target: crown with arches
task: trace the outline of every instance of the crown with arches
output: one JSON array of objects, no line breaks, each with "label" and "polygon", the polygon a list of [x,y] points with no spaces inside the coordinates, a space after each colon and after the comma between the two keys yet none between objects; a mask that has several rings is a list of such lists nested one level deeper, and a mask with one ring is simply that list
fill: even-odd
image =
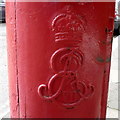
[{"label": "crown with arches", "polygon": [[52,23],[52,31],[54,32],[55,36],[55,41],[67,40],[70,41],[80,41],[83,33],[85,29],[84,26],[84,21],[81,16],[77,14],[72,10],[69,8],[66,13],[60,14],[54,18],[53,22]]}]

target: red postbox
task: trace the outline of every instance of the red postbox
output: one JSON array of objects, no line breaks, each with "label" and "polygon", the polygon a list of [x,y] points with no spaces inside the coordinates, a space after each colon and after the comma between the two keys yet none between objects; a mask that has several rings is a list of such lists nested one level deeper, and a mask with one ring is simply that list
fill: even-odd
[{"label": "red postbox", "polygon": [[14,118],[105,118],[106,112],[107,94],[108,90],[109,76],[110,64],[112,40],[113,29],[114,15],[114,2],[54,2],[8,2],[6,7],[7,13],[7,22],[8,44],[9,77],[10,84],[10,99],[11,117]]}]

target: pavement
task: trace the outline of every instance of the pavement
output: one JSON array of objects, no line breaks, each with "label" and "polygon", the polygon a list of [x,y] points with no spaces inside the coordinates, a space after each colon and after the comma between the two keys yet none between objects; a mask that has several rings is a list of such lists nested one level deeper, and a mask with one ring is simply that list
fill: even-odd
[{"label": "pavement", "polygon": [[[9,118],[9,103],[8,86],[8,79],[7,62],[7,52],[6,35],[6,24],[0,24],[0,118]],[[118,84],[119,86],[118,77],[118,73],[120,69],[119,67],[118,69],[118,60],[120,59],[118,55],[118,51],[120,51],[120,46],[118,49],[118,39],[120,39],[120,37],[116,37],[118,38],[114,38],[113,43],[112,60],[110,76],[110,81],[108,102],[107,113],[107,118],[118,118],[118,112],[120,112],[118,109]],[[120,42],[119,43],[120,45]]]}]

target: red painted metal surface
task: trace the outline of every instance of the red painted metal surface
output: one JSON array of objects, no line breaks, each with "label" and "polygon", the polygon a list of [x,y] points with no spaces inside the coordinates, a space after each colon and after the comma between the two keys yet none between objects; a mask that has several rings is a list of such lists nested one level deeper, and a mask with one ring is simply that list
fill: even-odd
[{"label": "red painted metal surface", "polygon": [[45,2],[33,3],[25,2],[21,3],[15,2],[8,2],[6,10],[7,10],[7,22],[8,44],[9,75],[10,87],[10,95],[11,117],[28,118],[105,118],[108,87],[109,77],[110,61],[111,53],[112,37],[114,17],[114,3],[83,3],[79,2],[73,3]]}]

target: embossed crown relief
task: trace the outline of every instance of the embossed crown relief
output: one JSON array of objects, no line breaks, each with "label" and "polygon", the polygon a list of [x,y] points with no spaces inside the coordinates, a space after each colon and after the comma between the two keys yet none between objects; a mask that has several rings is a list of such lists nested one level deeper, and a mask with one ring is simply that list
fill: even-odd
[{"label": "embossed crown relief", "polygon": [[[67,46],[64,48],[60,48],[54,52],[52,56],[51,57],[50,62],[51,70],[52,70],[57,74],[55,74],[49,79],[48,84],[41,84],[38,88],[38,92],[41,98],[52,101],[56,102],[61,105],[67,108],[72,108],[79,104],[82,100],[87,99],[94,93],[94,86],[89,83],[85,80],[80,79],[78,76],[79,73],[80,75],[80,69],[84,63],[84,55],[79,48],[80,47],[73,47]],[[55,36],[55,42],[59,42],[55,44],[59,44],[60,41],[70,43],[70,42],[78,44],[81,42],[82,38],[82,34],[85,29],[84,27],[84,23],[80,16],[75,13],[71,8],[70,6],[67,6],[67,8],[64,13],[57,15],[52,22],[52,30]]]}]

